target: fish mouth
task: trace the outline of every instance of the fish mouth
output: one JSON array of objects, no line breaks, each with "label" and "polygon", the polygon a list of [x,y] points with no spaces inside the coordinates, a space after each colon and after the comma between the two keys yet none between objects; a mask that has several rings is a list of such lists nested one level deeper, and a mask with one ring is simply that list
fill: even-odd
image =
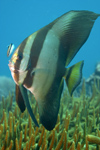
[{"label": "fish mouth", "polygon": [[11,71],[11,72],[16,73],[18,73],[18,68],[17,70],[15,66],[10,60],[8,65]]},{"label": "fish mouth", "polygon": [[8,65],[10,69],[10,71],[13,73],[17,73],[15,74],[20,73],[25,73],[28,69],[28,68],[25,70],[19,70],[19,68],[13,63],[14,62],[10,60]]}]

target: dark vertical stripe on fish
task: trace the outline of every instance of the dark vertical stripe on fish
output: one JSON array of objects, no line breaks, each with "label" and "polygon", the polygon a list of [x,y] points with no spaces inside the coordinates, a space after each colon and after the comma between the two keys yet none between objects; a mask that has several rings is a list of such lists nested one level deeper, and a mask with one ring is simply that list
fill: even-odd
[{"label": "dark vertical stripe on fish", "polygon": [[[64,63],[65,63],[63,59],[64,55],[63,56],[61,52],[63,48],[61,44],[60,43],[58,50],[58,58],[57,62],[56,66],[57,65],[55,70],[56,72],[53,80],[51,86],[46,94],[46,96],[44,98],[44,103],[45,101],[44,106],[43,112],[42,116],[40,113],[40,119],[43,124],[46,124],[47,128],[52,128],[56,123],[59,109],[60,103],[61,94],[63,89],[63,84],[62,77],[64,76],[65,72],[65,66],[62,64],[61,63],[62,61],[59,60],[63,60],[63,64]],[[53,108],[51,108],[52,110],[53,111],[48,113],[48,108],[50,109],[51,106]],[[50,118],[46,120],[45,119],[45,118]],[[50,114],[50,116],[47,115]]]},{"label": "dark vertical stripe on fish", "polygon": [[47,27],[41,29],[37,34],[33,42],[31,49],[30,56],[28,64],[29,67],[30,65],[30,69],[29,69],[25,79],[24,78],[23,86],[24,84],[28,87],[26,88],[30,88],[32,86],[33,80],[33,75],[31,75],[32,70],[36,67],[39,57],[40,54],[45,40],[47,34],[50,29],[52,28],[53,24],[52,22],[51,24],[47,25]]},{"label": "dark vertical stripe on fish", "polygon": [[[24,49],[28,39],[28,37],[20,44],[19,48],[19,52],[20,51],[22,55],[24,50]],[[15,81],[17,81],[18,83],[19,79],[19,71],[16,75],[15,73],[14,76]],[[18,63],[17,61],[17,70],[20,70],[20,67],[21,61]],[[16,62],[15,65],[16,67]],[[16,51],[15,52],[16,54]]]},{"label": "dark vertical stripe on fish", "polygon": [[[62,43],[60,43],[58,51],[58,55],[57,66],[55,71],[56,71],[54,78],[54,79],[50,88],[48,91],[49,91],[46,96],[46,100],[47,98],[49,102],[49,99],[51,104],[52,100],[52,96],[54,100],[56,97],[57,97],[59,88],[61,83],[62,77],[64,76],[65,72],[65,68],[64,63],[65,65],[65,61],[64,57],[65,57],[63,53],[62,52],[63,48],[61,44]],[[63,62],[62,64],[60,63]],[[61,96],[60,94],[59,97]]]}]

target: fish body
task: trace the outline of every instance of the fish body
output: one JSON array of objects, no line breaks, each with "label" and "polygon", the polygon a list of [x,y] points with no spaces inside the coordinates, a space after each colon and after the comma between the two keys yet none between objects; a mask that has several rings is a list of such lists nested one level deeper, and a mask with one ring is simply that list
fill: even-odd
[{"label": "fish body", "polygon": [[12,42],[8,47],[7,53],[7,57],[9,57],[12,53],[15,47],[15,46]]},{"label": "fish body", "polygon": [[27,90],[31,91],[35,98],[37,102],[39,111],[40,119],[41,122],[47,130],[52,130],[56,123],[59,109],[60,105],[60,100],[64,85],[64,79],[68,87],[69,92],[72,96],[74,90],[80,82],[82,77],[82,73],[83,61],[80,62],[74,65],[69,68],[66,68],[71,61],[84,43],[87,39],[90,33],[94,23],[98,16],[100,15],[89,11],[70,11],[55,20],[46,26],[37,31],[26,38],[18,47],[15,51],[9,63],[10,70],[17,87],[17,96],[16,100],[18,105],[22,112],[27,108],[35,124],[38,126],[38,124],[31,109],[27,95]]}]

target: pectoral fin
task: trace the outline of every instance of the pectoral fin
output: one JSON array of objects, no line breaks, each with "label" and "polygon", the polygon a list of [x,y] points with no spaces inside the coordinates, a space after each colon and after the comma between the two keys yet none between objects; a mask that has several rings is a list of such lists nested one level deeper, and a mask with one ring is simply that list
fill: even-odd
[{"label": "pectoral fin", "polygon": [[66,72],[65,79],[69,92],[71,96],[74,90],[79,84],[81,80],[82,76],[82,71],[83,63],[85,62],[82,61],[78,62],[78,63],[74,65],[69,68],[66,69]]},{"label": "pectoral fin", "polygon": [[22,113],[24,112],[26,108],[22,94],[21,94],[19,86],[16,84],[16,101]]},{"label": "pectoral fin", "polygon": [[23,85],[19,83],[19,87],[24,100],[26,106],[31,117],[37,127],[39,127],[39,126],[35,117],[31,108],[28,97],[27,92],[27,91],[23,86]]}]

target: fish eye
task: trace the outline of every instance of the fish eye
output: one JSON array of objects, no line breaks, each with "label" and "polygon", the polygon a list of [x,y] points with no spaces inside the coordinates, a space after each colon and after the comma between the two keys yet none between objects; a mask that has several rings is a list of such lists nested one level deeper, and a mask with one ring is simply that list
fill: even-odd
[{"label": "fish eye", "polygon": [[18,53],[17,58],[17,60],[21,61],[23,57],[22,53]]},{"label": "fish eye", "polygon": [[18,60],[22,60],[22,55],[18,55]]}]

